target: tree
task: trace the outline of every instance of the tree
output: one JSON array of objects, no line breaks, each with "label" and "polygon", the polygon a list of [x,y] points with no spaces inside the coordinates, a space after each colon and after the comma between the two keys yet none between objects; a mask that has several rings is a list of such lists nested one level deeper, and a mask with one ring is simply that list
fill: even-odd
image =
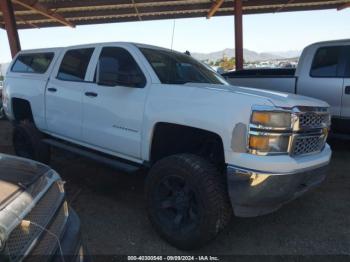
[{"label": "tree", "polygon": [[233,57],[231,58],[223,57],[223,60],[222,58],[220,62],[219,60],[219,66],[223,68],[226,71],[233,70],[235,67],[235,58]]}]

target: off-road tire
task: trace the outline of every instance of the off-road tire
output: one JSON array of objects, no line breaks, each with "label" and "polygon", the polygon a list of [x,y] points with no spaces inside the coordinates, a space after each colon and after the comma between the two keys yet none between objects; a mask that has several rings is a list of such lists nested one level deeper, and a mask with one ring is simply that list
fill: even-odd
[{"label": "off-road tire", "polygon": [[[225,179],[225,176],[218,171],[210,162],[198,156],[190,154],[180,154],[164,158],[155,164],[150,171],[146,179],[145,191],[148,211],[150,220],[152,224],[161,237],[179,249],[188,250],[199,248],[217,236],[217,235],[228,223],[232,216],[232,209],[229,201]],[[197,220],[198,224],[194,227],[188,230],[182,229],[171,229],[172,224],[161,222],[160,215],[163,207],[159,208],[159,204],[157,199],[159,190],[163,190],[162,181],[167,181],[168,178],[175,179],[177,177],[182,178],[190,188],[198,206],[198,216],[194,216]],[[169,210],[165,212],[173,212]]]},{"label": "off-road tire", "polygon": [[50,162],[50,147],[46,144],[41,141],[44,137],[42,133],[38,130],[32,122],[28,121],[22,121],[14,126],[13,135],[13,144],[15,151],[16,155],[27,158],[47,164]]}]

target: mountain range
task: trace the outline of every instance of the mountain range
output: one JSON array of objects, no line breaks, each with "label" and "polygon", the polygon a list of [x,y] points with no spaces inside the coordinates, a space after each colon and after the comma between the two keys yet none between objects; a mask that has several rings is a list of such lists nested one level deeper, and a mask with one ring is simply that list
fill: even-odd
[{"label": "mountain range", "polygon": [[[288,59],[292,58],[299,57],[301,53],[301,51],[293,50],[294,51],[276,52],[266,52],[260,53],[246,49],[244,49],[244,60],[248,62],[252,62],[270,60],[284,59]],[[214,62],[223,58],[224,57],[230,58],[235,57],[235,49],[227,48],[226,49],[219,51],[208,53],[195,53],[195,52],[191,54],[192,56],[201,61]]]}]

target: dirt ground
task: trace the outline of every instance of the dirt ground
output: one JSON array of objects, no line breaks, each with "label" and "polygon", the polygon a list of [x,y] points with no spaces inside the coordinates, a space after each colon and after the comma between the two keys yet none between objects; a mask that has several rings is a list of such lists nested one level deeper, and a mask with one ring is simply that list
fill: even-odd
[{"label": "dirt ground", "polygon": [[[185,252],[177,250],[159,238],[152,228],[147,217],[143,192],[145,173],[127,174],[121,173],[85,159],[57,150],[53,150],[51,165],[67,182],[66,186],[69,202],[81,217],[83,236],[92,254],[135,255],[186,255],[190,254],[233,255],[331,255],[339,254],[350,255],[350,141],[331,140],[330,143],[334,151],[329,176],[325,182],[317,189],[292,202],[273,214],[255,218],[235,218],[225,231],[215,240],[205,247],[194,252]],[[0,121],[0,152],[9,154],[13,153],[11,142],[11,127],[8,122]]]}]

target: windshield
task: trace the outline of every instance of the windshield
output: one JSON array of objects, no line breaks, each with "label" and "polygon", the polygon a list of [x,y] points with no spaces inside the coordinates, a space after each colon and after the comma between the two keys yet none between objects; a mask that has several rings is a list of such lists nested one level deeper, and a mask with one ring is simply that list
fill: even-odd
[{"label": "windshield", "polygon": [[146,48],[140,48],[141,51],[151,65],[158,77],[160,81],[164,84],[175,84],[198,83],[203,83],[216,84],[227,85],[227,83],[221,76],[211,69],[198,61],[187,55],[176,52],[169,51],[165,50]]}]

